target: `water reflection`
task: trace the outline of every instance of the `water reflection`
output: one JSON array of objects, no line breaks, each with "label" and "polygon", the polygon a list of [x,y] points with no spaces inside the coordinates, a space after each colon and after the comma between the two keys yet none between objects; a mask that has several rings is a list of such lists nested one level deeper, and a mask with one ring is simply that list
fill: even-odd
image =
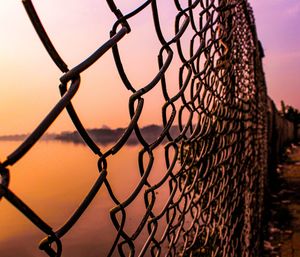
[{"label": "water reflection", "polygon": [[[83,145],[53,141],[40,141],[29,153],[11,168],[11,181],[10,188],[44,220],[55,229],[59,228],[73,212],[85,196],[97,178],[98,174],[97,165],[97,157],[87,148]],[[91,256],[106,256],[117,233],[110,222],[109,210],[115,206],[105,188],[101,188],[95,199],[78,222],[62,240],[63,244],[63,256]],[[45,235],[38,230],[23,215],[4,199],[0,202],[0,256],[4,257],[17,256],[29,257],[46,255],[38,249],[38,243]],[[135,188],[140,176],[137,166],[137,157],[141,146],[126,146],[115,156],[110,156],[108,160],[108,179],[116,196],[121,201],[125,200]],[[140,195],[126,211],[128,217],[125,229],[129,234],[133,232],[145,212],[143,195]],[[155,160],[150,179],[154,181],[163,176],[164,159],[163,148],[159,147],[155,152]],[[1,142],[1,149],[0,156],[4,157],[17,146],[19,142]],[[167,195],[163,192],[168,189],[164,186],[158,194],[159,203],[155,208],[160,209],[166,203]],[[145,239],[148,234],[144,231],[140,238]]]}]

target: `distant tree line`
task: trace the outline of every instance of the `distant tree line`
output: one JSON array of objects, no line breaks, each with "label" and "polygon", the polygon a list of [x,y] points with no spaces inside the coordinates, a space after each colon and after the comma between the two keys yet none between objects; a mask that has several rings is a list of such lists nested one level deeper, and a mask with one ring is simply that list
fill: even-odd
[{"label": "distant tree line", "polygon": [[300,111],[297,109],[291,106],[287,105],[285,105],[284,101],[281,101],[281,106],[282,110],[281,112],[283,116],[286,120],[288,120],[294,123],[294,127],[295,127],[294,131],[295,135],[295,138],[297,138],[299,137],[298,128],[299,130],[300,118]]},{"label": "distant tree line", "polygon": [[281,100],[282,109],[282,113],[284,117],[285,118],[290,121],[299,124],[300,122],[300,114],[299,110],[291,106],[287,105],[282,101]]}]

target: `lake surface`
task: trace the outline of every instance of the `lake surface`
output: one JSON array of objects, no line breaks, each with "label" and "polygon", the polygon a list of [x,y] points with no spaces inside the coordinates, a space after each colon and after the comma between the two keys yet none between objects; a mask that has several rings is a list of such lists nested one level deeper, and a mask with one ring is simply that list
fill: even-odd
[{"label": "lake surface", "polygon": [[[63,224],[81,202],[98,177],[97,158],[88,148],[81,144],[65,143],[58,141],[39,141],[20,161],[10,168],[11,178],[10,189],[18,196],[44,220],[56,230]],[[62,238],[63,248],[63,256],[70,257],[83,256],[87,257],[106,256],[115,237],[116,233],[109,216],[109,210],[115,206],[108,194],[106,188],[102,187],[93,201],[76,225]],[[0,257],[7,257],[34,257],[47,256],[37,248],[40,241],[46,236],[38,229],[14,207],[3,198],[0,202]],[[108,180],[120,202],[125,200],[135,188],[140,178],[137,163],[138,153],[142,146],[125,146],[117,155],[108,157]],[[133,231],[139,220],[143,217],[145,210],[142,193],[126,211],[127,217],[126,231]],[[155,183],[162,177],[166,170],[164,162],[164,150],[162,146],[154,151],[155,159],[150,178],[151,182]],[[8,154],[20,144],[20,142],[9,142],[1,141],[0,146],[0,157],[2,162]],[[167,188],[163,187],[158,197],[158,204],[155,208],[161,209],[167,199]],[[141,234],[141,240],[147,236],[146,232]],[[100,149],[104,151],[110,147],[106,146]]]}]

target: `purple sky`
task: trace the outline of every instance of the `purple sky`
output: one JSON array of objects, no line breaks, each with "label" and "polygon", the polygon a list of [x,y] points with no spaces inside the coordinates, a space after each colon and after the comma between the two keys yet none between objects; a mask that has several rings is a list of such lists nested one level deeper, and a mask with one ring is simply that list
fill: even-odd
[{"label": "purple sky", "polygon": [[249,1],[253,8],[256,20],[257,29],[259,37],[264,47],[266,56],[264,62],[264,67],[266,75],[269,96],[276,101],[277,107],[281,100],[284,100],[286,104],[293,106],[300,110],[300,89],[299,91],[300,81],[299,77],[300,73],[300,0],[251,0]]}]

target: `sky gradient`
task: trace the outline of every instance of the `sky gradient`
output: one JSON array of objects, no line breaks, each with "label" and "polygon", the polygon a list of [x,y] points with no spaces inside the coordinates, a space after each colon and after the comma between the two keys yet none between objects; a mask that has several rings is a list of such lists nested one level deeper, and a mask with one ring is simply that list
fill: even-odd
[{"label": "sky gradient", "polygon": [[[2,0],[0,4],[0,82],[0,134],[17,134],[31,132],[42,119],[56,103],[60,97],[58,87],[61,73],[49,57],[34,30],[20,1]],[[300,109],[299,93],[300,49],[300,13],[300,2],[296,0],[250,0],[256,19],[258,34],[264,47],[266,56],[264,63],[269,95],[273,98],[278,106],[281,99],[287,104]],[[33,1],[39,15],[52,41],[63,58],[70,68],[81,62],[109,38],[109,33],[115,20],[105,1],[93,0],[84,1],[80,0],[54,0],[50,1]],[[111,52],[108,52],[94,65],[82,74],[82,84],[73,102],[77,111],[85,126],[89,128],[101,127],[105,125],[112,127],[126,127],[130,121],[128,113],[128,98],[130,94],[123,86],[116,71]],[[151,80],[157,71],[157,54],[160,48],[152,23],[150,8],[131,20],[132,32],[123,39],[120,44],[120,49],[127,73],[136,85],[144,85]],[[141,120],[142,125],[153,123],[161,124],[160,110],[163,100],[159,91],[155,90],[145,98],[145,106]],[[172,36],[173,31],[167,29],[173,26],[175,10],[166,0],[157,2],[163,9],[169,11],[160,14],[165,28],[163,32],[168,36]],[[49,132],[57,132],[74,129],[65,111],[51,127]],[[125,13],[139,4],[139,0],[121,1],[115,1]],[[168,76],[171,84],[173,76]]]},{"label": "sky gradient", "polygon": [[257,27],[258,35],[263,45],[265,52],[264,66],[269,94],[276,103],[278,107],[282,99],[285,103],[294,107],[300,110],[300,89],[299,91],[300,81],[299,77],[300,71],[300,4],[299,0],[250,0],[250,4],[253,6]]}]

